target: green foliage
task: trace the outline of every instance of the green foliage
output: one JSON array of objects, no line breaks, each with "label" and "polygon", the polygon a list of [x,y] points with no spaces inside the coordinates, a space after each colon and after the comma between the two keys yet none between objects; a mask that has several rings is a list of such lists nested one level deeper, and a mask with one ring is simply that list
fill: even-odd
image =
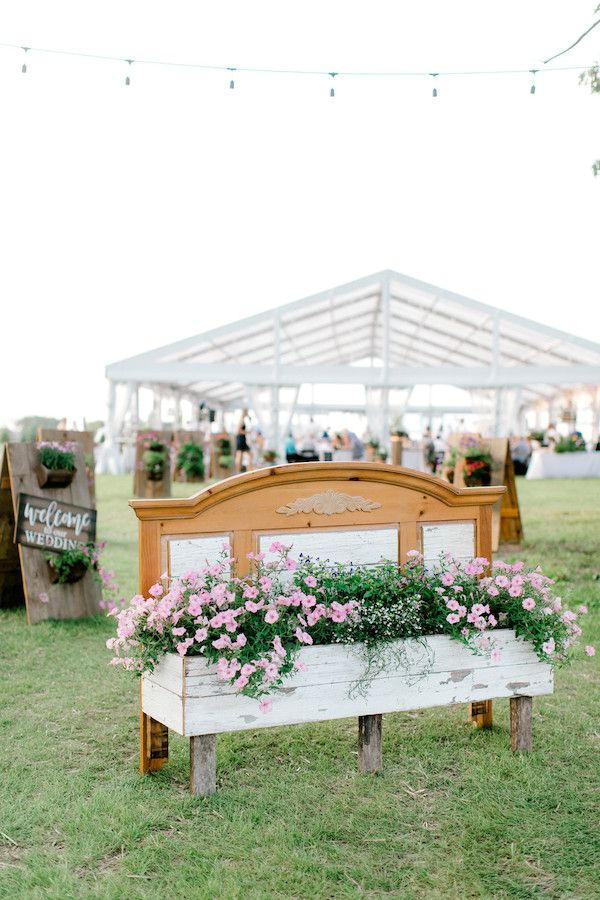
[{"label": "green foliage", "polygon": [[39,462],[48,469],[57,470],[71,470],[75,469],[75,458],[74,445],[71,443],[60,444],[55,442],[42,442],[38,445]]},{"label": "green foliage", "polygon": [[203,450],[201,446],[193,441],[187,441],[179,450],[177,458],[177,468],[182,471],[189,480],[196,480],[201,481],[204,477],[204,471]]},{"label": "green foliage", "polygon": [[0,443],[6,443],[11,441],[11,434],[7,427],[2,427],[0,430]]},{"label": "green foliage", "polygon": [[528,436],[530,440],[535,441],[541,444],[544,440],[545,434],[543,430],[531,430]]},{"label": "green foliage", "polygon": [[64,550],[58,553],[46,553],[45,556],[48,561],[58,573],[58,583],[63,584],[68,583],[74,570],[82,565],[87,569],[94,569],[94,560],[95,546],[93,542],[89,542],[84,548],[79,546],[69,550]]},{"label": "green foliage", "polygon": [[232,455],[228,454],[223,454],[218,456],[218,463],[222,468],[229,469],[233,467],[234,459]]},{"label": "green foliage", "polygon": [[577,438],[569,436],[561,438],[556,444],[554,449],[556,453],[585,452],[586,448],[585,442]]},{"label": "green foliage", "polygon": [[272,463],[276,461],[278,457],[277,451],[270,449],[265,449],[263,452],[263,460],[266,462]]},{"label": "green foliage", "polygon": [[159,481],[163,479],[164,475],[164,470],[168,460],[168,449],[162,442],[155,440],[149,440],[147,449],[142,453],[142,461],[146,472],[149,479]]}]

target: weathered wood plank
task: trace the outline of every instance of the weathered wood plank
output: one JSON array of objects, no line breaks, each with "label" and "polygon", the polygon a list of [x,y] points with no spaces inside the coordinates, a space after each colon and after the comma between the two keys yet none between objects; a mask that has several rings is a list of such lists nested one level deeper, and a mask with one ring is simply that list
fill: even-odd
[{"label": "weathered wood plank", "polygon": [[510,724],[511,750],[514,752],[518,751],[529,752],[533,749],[532,730],[532,696],[519,696],[510,698]]},{"label": "weathered wood plank", "polygon": [[224,545],[230,547],[230,534],[224,533],[217,535],[213,535],[171,538],[167,539],[168,561],[168,573],[170,578],[178,578],[190,571],[198,571],[218,561],[222,554]]},{"label": "weathered wood plank", "polygon": [[378,773],[382,768],[382,714],[363,716],[358,717],[358,766],[360,771],[366,773]]},{"label": "weathered wood plank", "polygon": [[476,554],[475,549],[475,524],[472,520],[463,522],[448,522],[422,525],[422,551],[426,568],[430,569],[439,563],[441,553],[448,553],[458,560],[472,559]]},{"label": "weathered wood plank", "polygon": [[190,789],[192,794],[196,796],[208,796],[216,792],[216,734],[204,734],[190,737]]},{"label": "weathered wood plank", "polygon": [[374,528],[370,529],[348,528],[341,530],[329,528],[274,533],[260,536],[259,550],[265,554],[268,560],[274,557],[267,550],[274,540],[292,548],[290,556],[297,558],[301,554],[312,558],[330,562],[331,564],[352,562],[357,565],[373,564],[385,560],[398,561],[398,529],[396,525],[386,528]]}]

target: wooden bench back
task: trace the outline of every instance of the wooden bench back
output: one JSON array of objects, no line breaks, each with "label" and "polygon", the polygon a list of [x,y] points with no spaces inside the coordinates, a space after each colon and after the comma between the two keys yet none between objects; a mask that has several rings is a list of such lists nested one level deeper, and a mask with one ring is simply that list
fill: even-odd
[{"label": "wooden bench back", "polygon": [[172,578],[216,560],[224,543],[229,545],[238,562],[238,573],[243,576],[250,568],[247,553],[265,551],[273,540],[293,545],[292,557],[301,553],[335,562],[375,563],[383,558],[405,563],[409,549],[420,549],[428,563],[437,559],[441,551],[448,551],[458,558],[482,556],[492,559],[492,507],[506,488],[458,488],[430,475],[382,463],[330,462],[274,466],[229,478],[185,499],[130,500],[139,521],[139,589],[143,593],[166,572]]}]

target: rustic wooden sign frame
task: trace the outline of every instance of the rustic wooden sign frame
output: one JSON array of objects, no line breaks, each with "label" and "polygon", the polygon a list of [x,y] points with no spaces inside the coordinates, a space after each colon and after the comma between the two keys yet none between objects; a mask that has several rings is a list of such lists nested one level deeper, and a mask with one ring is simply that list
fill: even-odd
[{"label": "rustic wooden sign frame", "polygon": [[85,465],[90,495],[91,505],[95,507],[95,480],[94,449],[95,445],[93,432],[89,431],[64,430],[45,428],[38,428],[37,435],[38,442],[46,441],[63,443],[68,442],[73,442],[81,444],[84,454],[84,460],[86,455],[91,456],[93,463],[91,467]]},{"label": "rustic wooden sign frame", "polygon": [[101,587],[88,570],[82,579],[72,584],[52,584],[44,549],[15,544],[15,523],[18,513],[19,494],[23,494],[55,500],[59,503],[90,509],[91,504],[82,448],[79,443],[75,451],[75,463],[77,471],[70,485],[62,488],[40,489],[34,470],[38,459],[36,443],[10,443],[4,445],[0,470],[0,605],[6,606],[25,601],[28,625],[47,619],[79,618],[100,613]]},{"label": "rustic wooden sign frame", "polygon": [[[489,449],[492,458],[491,485],[504,485],[507,490],[494,508],[492,520],[492,548],[494,552],[498,551],[500,542],[521,543],[524,536],[514,471],[514,466],[510,450],[509,438],[482,438],[474,434],[450,434],[448,440],[449,448],[459,448],[461,440],[467,437],[474,437],[485,447]],[[464,487],[464,479],[462,465],[455,466],[454,483],[455,487]]]},{"label": "rustic wooden sign frame", "polygon": [[[409,549],[424,548],[426,557],[432,538],[436,528],[470,525],[471,541],[464,554],[492,557],[492,507],[507,490],[502,486],[483,488],[456,488],[434,476],[382,463],[341,462],[337,463],[304,463],[262,469],[229,478],[186,499],[129,501],[139,520],[139,591],[144,594],[173,564],[173,541],[191,553],[184,566],[200,568],[205,564],[201,541],[210,539],[212,548],[216,538],[230,542],[241,576],[249,571],[248,553],[260,550],[261,537],[295,533],[300,542],[303,534],[355,532],[371,529],[395,530],[398,562],[405,563]],[[168,726],[144,712],[144,678],[140,687],[140,772],[158,770],[168,758]],[[208,767],[214,765],[214,746],[200,736],[191,738],[191,758],[195,792],[204,792],[206,785],[198,773],[198,760],[208,755]],[[471,719],[479,728],[492,726],[491,699],[471,705]],[[381,725],[379,716],[367,716],[361,725],[364,741],[370,741]],[[460,527],[452,541],[460,540]]]},{"label": "rustic wooden sign frame", "polygon": [[[159,431],[152,429],[146,429],[136,433],[134,481],[134,493],[136,497],[149,498],[168,498],[171,494],[171,460],[170,456],[173,435],[171,431]],[[163,471],[163,479],[159,481],[149,479],[143,463],[143,457],[144,449],[143,444],[144,438],[149,435],[156,436],[156,440],[164,444],[167,449],[167,457]]]}]

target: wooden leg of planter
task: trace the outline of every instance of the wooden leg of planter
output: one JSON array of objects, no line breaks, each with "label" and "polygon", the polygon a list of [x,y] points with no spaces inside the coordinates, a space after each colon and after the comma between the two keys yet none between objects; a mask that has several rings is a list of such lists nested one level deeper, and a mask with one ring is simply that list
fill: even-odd
[{"label": "wooden leg of planter", "polygon": [[168,761],[168,728],[161,723],[153,719],[142,711],[141,695],[142,685],[140,679],[140,772],[143,776],[149,772],[158,770]]},{"label": "wooden leg of planter", "polygon": [[493,725],[493,709],[491,700],[477,701],[470,704],[469,713],[469,720],[478,728],[490,729]]},{"label": "wooden leg of planter", "polygon": [[216,734],[194,736],[190,738],[190,792],[196,796],[207,796],[216,793]]},{"label": "wooden leg of planter", "polygon": [[371,773],[379,772],[382,768],[382,714],[362,716],[358,717],[358,764],[360,772]]},{"label": "wooden leg of planter", "polygon": [[510,698],[510,728],[511,750],[514,752],[518,751],[529,752],[532,750],[532,697],[526,696]]}]

